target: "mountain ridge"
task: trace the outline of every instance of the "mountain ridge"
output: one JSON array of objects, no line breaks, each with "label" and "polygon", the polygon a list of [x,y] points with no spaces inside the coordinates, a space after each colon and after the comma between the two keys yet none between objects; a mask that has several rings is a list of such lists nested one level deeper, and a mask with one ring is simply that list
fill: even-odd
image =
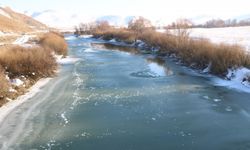
[{"label": "mountain ridge", "polygon": [[44,24],[36,20],[31,17],[21,13],[16,12],[9,7],[2,7],[1,5],[0,10],[0,31],[3,32],[31,32],[37,30],[42,30],[47,29],[47,26]]}]

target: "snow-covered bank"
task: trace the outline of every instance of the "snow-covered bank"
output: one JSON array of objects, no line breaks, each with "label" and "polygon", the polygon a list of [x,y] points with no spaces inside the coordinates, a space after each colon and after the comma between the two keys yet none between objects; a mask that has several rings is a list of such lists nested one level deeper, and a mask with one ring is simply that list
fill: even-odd
[{"label": "snow-covered bank", "polygon": [[79,58],[70,57],[68,56],[65,58],[64,59],[62,55],[54,55],[54,57],[55,57],[58,64],[64,65],[69,64],[73,64],[77,62],[78,60],[79,62]]},{"label": "snow-covered bank", "polygon": [[[250,26],[247,26],[243,27],[234,27],[216,28],[197,28],[189,29],[190,35],[191,37],[196,38],[206,38],[210,40],[215,43],[221,43],[234,44],[238,44],[246,48],[247,51],[250,51]],[[162,33],[166,32],[166,30],[164,29],[160,29],[156,31]],[[174,33],[174,30],[169,30],[169,31]]]},{"label": "snow-covered bank", "polygon": [[250,93],[250,81],[249,83],[250,75],[250,70],[246,68],[239,68],[235,70],[229,70],[227,76],[228,80],[218,78],[214,78],[213,81],[217,86],[224,86],[230,88],[235,89],[239,91],[242,91]]},{"label": "snow-covered bank", "polygon": [[32,97],[39,92],[41,88],[47,84],[51,79],[52,78],[43,78],[45,79],[40,79],[36,84],[31,87],[27,93],[19,97],[15,100],[11,101],[10,102],[6,104],[1,107],[0,108],[0,123],[4,120],[7,115],[14,109],[23,103],[27,101]]},{"label": "snow-covered bank", "polygon": [[[209,76],[213,76],[213,73],[216,77],[216,81],[211,84],[213,84],[223,86],[227,86],[231,88],[233,88],[240,91],[250,92],[250,69],[246,68],[236,68],[236,70],[229,70],[228,73],[229,75],[226,77],[224,73],[227,73],[227,69],[231,69],[229,67],[224,70],[226,71],[220,74],[221,75],[215,74],[211,71],[211,63],[207,64],[207,68],[199,68],[192,64],[187,64],[182,61],[181,58],[173,54],[166,56],[166,59],[170,58],[171,60],[173,57],[175,62],[176,60],[179,64],[192,68],[192,70],[199,72],[202,75],[206,74],[205,75],[209,74]],[[107,40],[103,43],[108,43],[113,45],[117,45],[126,47],[137,48],[138,52],[142,54],[146,52],[147,54],[149,53],[154,54],[157,56],[159,56],[157,52],[161,49],[157,46],[152,46],[140,40],[131,44],[123,44],[122,40],[116,39],[110,39],[112,40]],[[217,81],[224,81],[224,83],[220,82]],[[242,66],[244,65],[243,63]]]},{"label": "snow-covered bank", "polygon": [[250,51],[250,27],[248,26],[246,27],[236,27],[218,28],[195,28],[190,30],[190,35],[191,37],[200,38],[200,37],[209,39],[213,42],[218,43],[225,42],[223,43],[233,44],[237,44],[241,45],[245,47],[247,51]]}]

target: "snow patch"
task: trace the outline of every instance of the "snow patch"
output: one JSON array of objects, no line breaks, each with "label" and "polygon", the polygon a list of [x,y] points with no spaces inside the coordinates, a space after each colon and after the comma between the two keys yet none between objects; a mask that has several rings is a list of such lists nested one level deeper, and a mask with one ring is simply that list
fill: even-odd
[{"label": "snow patch", "polygon": [[25,83],[21,80],[17,78],[15,79],[10,80],[11,84],[16,86],[20,86],[24,84]]},{"label": "snow patch", "polygon": [[57,62],[58,63],[62,65],[73,64],[80,60],[79,58],[68,57],[64,58],[63,57],[62,55],[55,55],[54,57],[56,58]]},{"label": "snow patch", "polygon": [[82,35],[78,37],[85,38],[92,38],[94,36],[92,35]]},{"label": "snow patch", "polygon": [[0,108],[0,123],[4,120],[7,115],[18,106],[22,104],[26,101],[30,99],[32,97],[37,93],[39,92],[41,87],[42,87],[49,82],[51,78],[45,78],[40,80],[33,86],[32,87],[29,91],[29,92],[24,95],[21,96],[17,98],[18,99],[14,101],[10,101],[10,102],[6,104],[1,107]]},{"label": "snow patch", "polygon": [[90,53],[95,53],[97,51],[92,50],[94,49],[88,48],[83,52]]},{"label": "snow patch", "polygon": [[10,15],[6,12],[0,8],[0,15],[2,15],[8,18],[12,19]]},{"label": "snow patch", "polygon": [[117,42],[116,39],[113,39],[108,42],[110,42],[114,43]]},{"label": "snow patch", "polygon": [[13,44],[20,45],[24,44],[29,41],[30,37],[29,35],[23,35],[23,36],[19,38],[15,41],[14,40]]},{"label": "snow patch", "polygon": [[226,86],[230,88],[237,89],[237,90],[246,92],[250,93],[250,81],[249,83],[250,75],[250,69],[242,67],[243,68],[240,68],[232,70],[233,69],[228,70],[228,72],[227,76],[226,76],[228,80],[218,79],[219,78],[214,79],[216,85],[221,86]]},{"label": "snow patch", "polygon": [[75,40],[77,38],[74,36],[69,36],[64,38],[66,39],[64,40],[70,41],[71,40]]},{"label": "snow patch", "polygon": [[229,27],[225,28],[208,28],[210,29],[202,28],[195,28],[190,30],[190,36],[196,38],[205,38],[209,39],[213,42],[218,43],[222,43],[220,42],[231,44],[237,44],[241,45],[245,47],[247,51],[250,51],[250,37],[249,30],[250,32],[250,27]]},{"label": "snow patch", "polygon": [[211,69],[212,63],[208,63],[210,64],[206,67],[208,68],[206,68],[201,72],[205,73],[209,73]]}]

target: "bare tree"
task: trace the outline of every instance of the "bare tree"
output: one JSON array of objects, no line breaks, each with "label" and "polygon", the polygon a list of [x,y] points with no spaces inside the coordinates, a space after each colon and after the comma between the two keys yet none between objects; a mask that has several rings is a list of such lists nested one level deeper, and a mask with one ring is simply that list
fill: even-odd
[{"label": "bare tree", "polygon": [[189,38],[190,32],[189,28],[192,27],[193,23],[190,20],[186,19],[178,19],[174,24],[173,22],[175,34],[176,35],[178,36],[180,40],[187,40]]},{"label": "bare tree", "polygon": [[129,23],[128,28],[129,29],[135,32],[136,36],[135,42],[136,42],[140,34],[144,33],[142,32],[149,28],[152,28],[152,24],[151,23],[148,19],[141,17],[139,17],[139,18],[135,20],[131,20]]},{"label": "bare tree", "polygon": [[103,31],[107,30],[111,28],[111,26],[110,26],[108,21],[98,21],[97,24],[97,29],[101,31]]}]

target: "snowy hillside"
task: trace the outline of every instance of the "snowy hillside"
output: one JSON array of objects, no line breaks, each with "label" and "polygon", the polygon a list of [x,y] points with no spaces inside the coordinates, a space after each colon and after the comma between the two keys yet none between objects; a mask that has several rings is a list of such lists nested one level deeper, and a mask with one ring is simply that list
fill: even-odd
[{"label": "snowy hillside", "polygon": [[76,14],[69,14],[65,12],[61,12],[53,10],[44,10],[46,11],[39,12],[35,12],[31,13],[29,12],[25,13],[37,20],[44,23],[48,26],[61,29],[73,29],[74,27],[75,26],[82,22],[90,22],[95,20],[89,17]]},{"label": "snowy hillside", "polygon": [[15,32],[13,33],[20,32],[29,32],[39,30],[43,30],[48,28],[43,24],[33,19],[33,18],[17,12],[8,7],[4,6],[0,6],[0,31],[3,32]]}]

